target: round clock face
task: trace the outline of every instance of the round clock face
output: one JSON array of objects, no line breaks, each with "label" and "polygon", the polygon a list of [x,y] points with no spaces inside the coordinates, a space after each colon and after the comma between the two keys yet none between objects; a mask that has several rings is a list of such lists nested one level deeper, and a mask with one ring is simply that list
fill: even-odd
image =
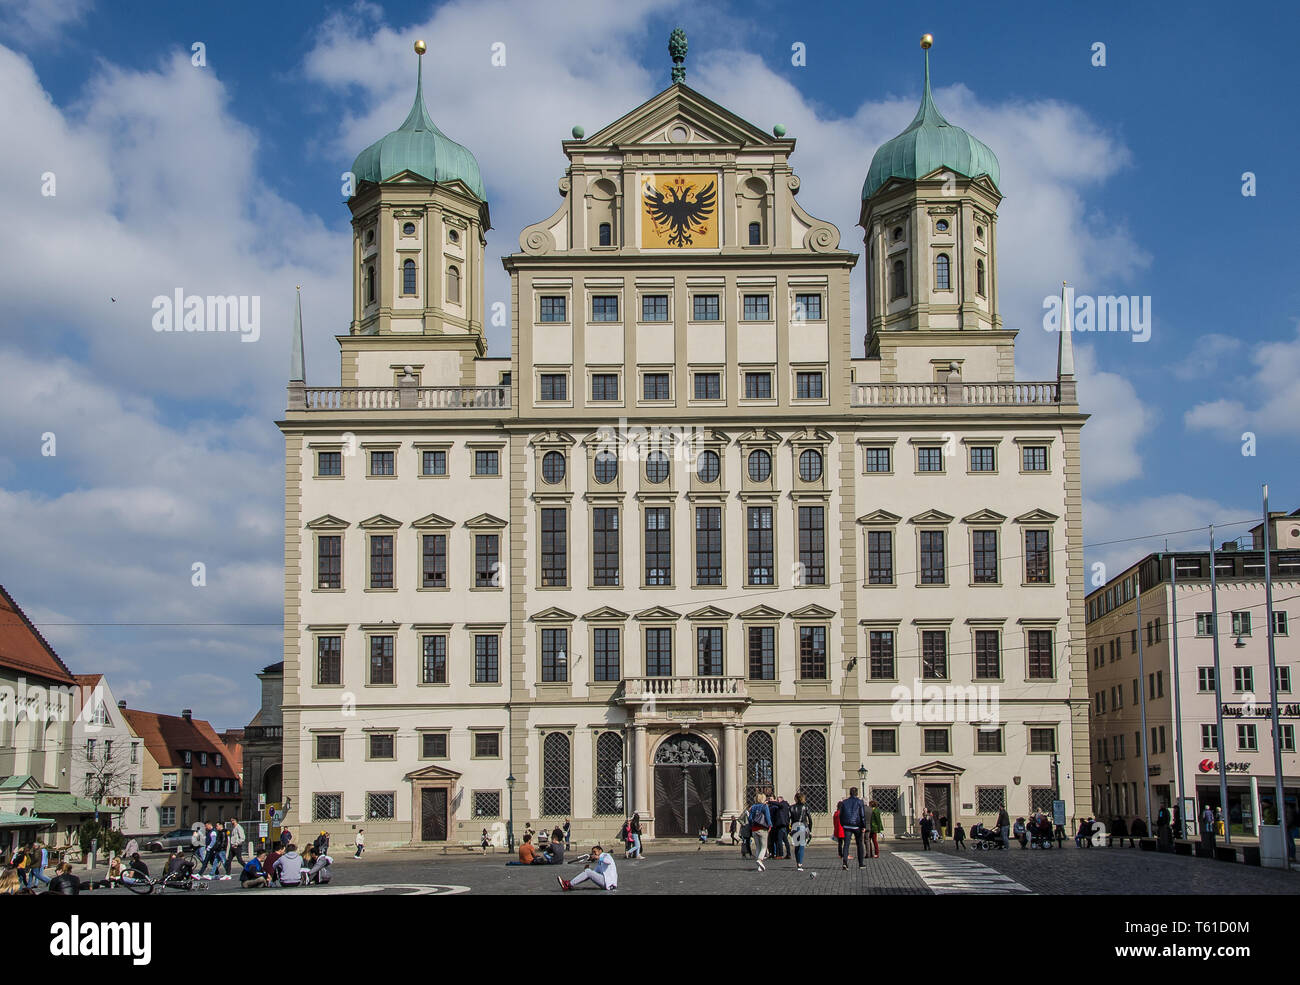
[{"label": "round clock face", "polygon": [[718,182],[716,173],[647,174],[642,180],[642,249],[688,249],[717,248],[719,244],[716,216]]}]

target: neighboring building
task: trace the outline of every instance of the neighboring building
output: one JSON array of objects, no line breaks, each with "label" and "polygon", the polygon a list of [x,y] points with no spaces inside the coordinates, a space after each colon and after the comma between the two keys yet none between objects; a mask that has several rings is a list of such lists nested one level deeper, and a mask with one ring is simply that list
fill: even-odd
[{"label": "neighboring building", "polygon": [[112,812],[115,826],[129,836],[157,833],[157,799],[144,792],[144,752],[142,740],[134,733],[122,712],[123,703],[117,702],[103,674],[74,674],[80,692],[79,705],[83,710],[74,723],[69,769],[71,793]]},{"label": "neighboring building", "polygon": [[219,737],[227,752],[229,760],[236,774],[242,792],[245,786],[243,769],[245,730],[241,728],[229,728],[220,733]]},{"label": "neighboring building", "polygon": [[432,124],[419,89],[407,121],[356,158],[352,327],[341,338],[341,387],[307,388],[299,314],[286,413],[284,788],[298,821],[346,837],[363,824],[372,845],[477,839],[479,829],[573,821],[575,838],[604,837],[635,809],[654,838],[718,831],[760,790],[802,791],[821,816],[855,784],[906,828],[926,806],[955,822],[1049,807],[1059,791],[1069,813],[1088,801],[1079,432],[1070,334],[1062,333],[1055,381],[1014,380],[1014,337],[998,314],[997,225],[1000,173],[993,151],[941,117],[932,100],[927,62],[922,104],[911,126],[876,152],[862,192],[868,330],[866,358],[851,358],[849,292],[856,255],[839,247],[840,231],[803,210],[784,127],[770,135],[684,85],[678,65],[672,86],[589,137],[575,127],[555,214],[524,229],[511,256],[511,358],[486,359],[484,277],[488,207],[476,160]]},{"label": "neighboring building", "polygon": [[267,804],[280,804],[282,797],[283,726],[282,707],[284,688],[284,663],[278,662],[266,667],[257,675],[261,685],[261,705],[256,715],[243,731],[244,792],[241,814],[243,818],[259,817],[258,807],[259,797],[264,797]]},{"label": "neighboring building", "polygon": [[[1092,806],[1099,818],[1148,816],[1143,769],[1144,746],[1147,758],[1152,814],[1194,797],[1198,813],[1206,805],[1221,807],[1210,576],[1210,551],[1151,553],[1087,597],[1088,688],[1091,698]],[[1252,831],[1257,817],[1254,795],[1262,806],[1275,803],[1262,524],[1251,531],[1255,549],[1245,550],[1228,543],[1215,552],[1219,648],[1219,698],[1222,704],[1229,815],[1233,823]],[[1300,762],[1295,745],[1300,706],[1296,685],[1300,652],[1292,632],[1300,578],[1300,524],[1299,513],[1270,515],[1276,665],[1285,800],[1293,810],[1300,790]],[[1179,785],[1176,721],[1181,708],[1182,790]],[[1172,664],[1177,645],[1177,675]]]},{"label": "neighboring building", "polygon": [[151,788],[156,782],[159,793],[159,827],[162,832],[204,821],[231,818],[238,810],[241,797],[240,783],[227,749],[208,722],[193,718],[191,710],[186,708],[179,717],[123,708],[123,713],[148,753],[144,783]]}]

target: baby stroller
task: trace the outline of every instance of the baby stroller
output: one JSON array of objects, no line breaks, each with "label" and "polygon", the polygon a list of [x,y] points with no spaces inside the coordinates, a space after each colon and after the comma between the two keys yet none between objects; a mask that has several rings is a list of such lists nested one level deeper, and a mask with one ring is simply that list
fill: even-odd
[{"label": "baby stroller", "polygon": [[997,830],[988,828],[981,823],[977,823],[970,829],[970,834],[973,850],[986,850],[1001,849],[1005,847],[1000,834]]}]

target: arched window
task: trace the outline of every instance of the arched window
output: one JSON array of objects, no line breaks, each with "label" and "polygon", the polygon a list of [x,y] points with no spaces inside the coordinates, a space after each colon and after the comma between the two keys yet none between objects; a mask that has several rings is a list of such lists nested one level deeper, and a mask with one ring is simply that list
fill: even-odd
[{"label": "arched window", "polygon": [[765,731],[754,731],[748,736],[746,744],[746,786],[745,790],[746,806],[753,804],[758,793],[773,793],[774,786],[773,740],[771,734]]},{"label": "arched window", "polygon": [[749,245],[761,245],[761,224],[758,222],[751,222],[748,226],[748,237]]},{"label": "arched window", "polygon": [[376,299],[375,278],[375,273],[373,264],[366,266],[365,277],[365,289],[366,303],[370,304],[374,303]]},{"label": "arched window", "polygon": [[461,281],[459,267],[452,265],[447,268],[447,300],[451,302],[460,303]]},{"label": "arched window", "polygon": [[568,736],[562,732],[551,732],[545,738],[543,745],[543,762],[542,815],[550,817],[564,817],[571,814],[571,795],[570,744]]},{"label": "arched window", "polygon": [[550,484],[556,484],[563,480],[565,472],[565,458],[562,452],[556,451],[550,451],[543,456],[542,469],[544,481]]},{"label": "arched window", "polygon": [[403,287],[402,291],[403,295],[414,295],[416,292],[416,265],[414,259],[406,259],[403,263]]},{"label": "arched window", "polygon": [[598,232],[598,245],[603,246],[608,246],[612,245],[612,225],[607,222],[599,223]]},{"label": "arched window", "polygon": [[935,288],[938,290],[950,290],[950,262],[949,257],[945,254],[939,254],[935,260]]},{"label": "arched window", "polygon": [[985,262],[981,259],[977,261],[976,269],[977,277],[977,294],[982,297],[986,295],[985,270]]},{"label": "arched window", "polygon": [[618,732],[607,731],[599,735],[596,745],[596,777],[593,811],[595,816],[622,816],[626,814],[623,783],[623,740]]},{"label": "arched window", "polygon": [[827,813],[828,806],[825,738],[821,732],[809,729],[801,735],[799,745],[799,790],[804,794],[807,805],[815,813]]},{"label": "arched window", "polygon": [[891,300],[905,297],[907,293],[906,273],[904,261],[900,259],[894,262],[892,266],[891,287]]}]

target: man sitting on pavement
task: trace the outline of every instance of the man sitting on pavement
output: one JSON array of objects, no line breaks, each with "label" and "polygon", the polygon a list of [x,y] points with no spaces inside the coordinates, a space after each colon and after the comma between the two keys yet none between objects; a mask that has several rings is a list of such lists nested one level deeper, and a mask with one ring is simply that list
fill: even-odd
[{"label": "man sitting on pavement", "polygon": [[584,861],[586,868],[571,880],[566,880],[562,877],[556,877],[563,891],[570,891],[584,883],[591,883],[598,889],[613,890],[617,888],[618,879],[616,866],[613,857],[602,849],[600,845],[595,845]]}]

